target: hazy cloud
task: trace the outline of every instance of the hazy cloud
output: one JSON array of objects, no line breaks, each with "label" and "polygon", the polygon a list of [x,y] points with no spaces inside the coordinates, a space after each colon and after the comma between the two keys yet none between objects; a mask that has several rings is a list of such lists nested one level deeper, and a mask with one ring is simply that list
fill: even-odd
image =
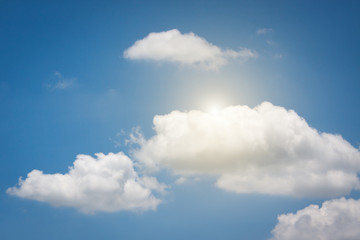
[{"label": "hazy cloud", "polygon": [[187,182],[188,179],[184,177],[180,177],[174,182],[177,184],[182,184],[186,182]]},{"label": "hazy cloud", "polygon": [[242,61],[257,57],[257,53],[253,50],[242,48],[238,51],[227,49],[228,50],[223,50],[217,46],[210,43],[206,40],[192,33],[183,34],[177,29],[167,31],[150,33],[148,36],[143,39],[136,41],[131,47],[124,51],[124,57],[130,59],[144,60],[165,61],[173,62],[182,64],[202,67],[202,68],[215,70],[228,63],[229,59],[239,59]]},{"label": "hazy cloud", "polygon": [[269,45],[273,46],[277,45],[277,43],[271,40],[266,40],[266,43]]},{"label": "hazy cloud", "polygon": [[360,169],[360,152],[339,135],[319,132],[313,128],[293,110],[287,110],[283,107],[275,106],[268,102],[263,103],[253,109],[246,106],[231,106],[223,109],[216,114],[199,111],[192,111],[186,112],[174,111],[166,115],[159,115],[154,117],[154,129],[157,134],[148,140],[133,135],[133,141],[139,144],[140,148],[133,153],[134,157],[148,169],[156,169],[163,166],[167,166],[177,174],[185,176],[193,174],[208,174],[217,176],[217,186],[223,189],[239,193],[247,193],[251,192],[297,196],[322,197],[337,196],[350,193],[351,189],[358,189],[360,184],[357,174]]},{"label": "hazy cloud", "polygon": [[61,73],[57,72],[55,72],[51,80],[51,81],[52,82],[47,84],[48,89],[53,90],[62,90],[67,89],[73,86],[73,85],[76,80],[76,78],[67,78],[63,77]]},{"label": "hazy cloud", "polygon": [[262,35],[267,34],[273,31],[272,28],[261,28],[263,29],[258,29],[256,33],[259,35]]},{"label": "hazy cloud", "polygon": [[8,194],[20,197],[49,203],[54,206],[59,206],[74,207],[85,213],[92,213],[100,211],[107,212],[111,212],[124,210],[139,211],[155,209],[161,201],[153,195],[153,191],[164,193],[166,185],[159,183],[154,177],[139,177],[134,168],[133,163],[127,156],[120,152],[116,154],[112,153],[105,155],[101,153],[97,153],[95,158],[88,155],[78,155],[73,165],[66,174],[44,174],[42,171],[34,170],[30,172],[25,180],[20,179],[18,185],[7,190]]},{"label": "hazy cloud", "polygon": [[283,59],[285,56],[285,54],[277,53],[279,54],[274,54],[273,57],[275,59]]},{"label": "hazy cloud", "polygon": [[311,205],[301,210],[294,214],[292,213],[280,215],[278,218],[278,223],[272,232],[273,236],[272,240],[356,240],[360,239],[360,200],[359,200],[341,198],[324,202],[320,208],[318,205]]}]

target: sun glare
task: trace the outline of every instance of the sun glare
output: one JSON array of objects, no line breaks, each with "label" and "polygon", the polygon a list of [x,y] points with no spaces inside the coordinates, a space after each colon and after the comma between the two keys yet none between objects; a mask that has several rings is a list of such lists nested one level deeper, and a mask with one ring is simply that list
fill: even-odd
[{"label": "sun glare", "polygon": [[223,109],[227,106],[227,101],[220,97],[216,97],[212,96],[213,97],[204,98],[204,100],[202,102],[202,107],[200,108],[202,111],[214,116],[219,115],[221,114]]},{"label": "sun glare", "polygon": [[210,107],[209,112],[210,114],[214,115],[218,115],[219,113],[219,107],[215,106],[211,106],[213,107]]}]

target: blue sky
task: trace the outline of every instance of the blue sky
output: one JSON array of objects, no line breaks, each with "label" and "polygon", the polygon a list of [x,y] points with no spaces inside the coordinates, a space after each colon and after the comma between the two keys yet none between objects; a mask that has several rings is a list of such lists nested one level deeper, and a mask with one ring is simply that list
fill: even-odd
[{"label": "blue sky", "polygon": [[[360,4],[356,1],[170,1],[77,1],[2,1],[0,5],[0,114],[1,173],[0,178],[0,239],[143,239],[267,239],[275,236],[270,232],[277,226],[286,226],[287,222],[278,222],[278,215],[296,212],[313,204],[341,204],[340,196],[359,208],[360,203],[349,201],[360,197],[357,183],[360,170],[359,81]],[[130,158],[114,157],[115,161],[128,161],[127,171],[136,174],[128,179],[137,181],[150,195],[140,199],[137,207],[126,211],[129,202],[115,206],[115,210],[86,204],[94,200],[88,194],[83,202],[69,198],[69,205],[65,205],[61,194],[50,197],[59,186],[50,183],[41,194],[33,189],[40,189],[44,185],[28,184],[31,194],[19,186],[20,193],[10,194],[6,190],[17,185],[20,176],[26,179],[28,173],[37,168],[45,174],[66,174],[79,154],[91,155],[123,152]],[[261,159],[269,159],[270,165],[280,160],[291,161],[291,173],[281,167],[279,177],[288,181],[293,177],[326,172],[338,170],[344,177],[329,177],[325,183],[295,181],[295,187],[283,188],[277,186],[272,170],[264,169]],[[124,144],[136,127],[140,127],[145,141],[137,145]],[[254,132],[266,136],[265,142],[269,147],[260,151],[249,140]],[[295,157],[282,153],[292,147],[287,141],[298,136],[308,140],[304,145],[296,145]],[[205,128],[181,133],[182,139],[173,137],[181,127],[189,127],[183,117]],[[242,112],[259,116],[252,118],[243,117],[241,122],[248,130],[246,137],[233,118]],[[247,168],[240,164],[247,161],[245,156],[257,163],[251,164],[257,175],[239,174]],[[165,195],[145,183],[146,176],[156,179],[156,187],[167,186]],[[150,42],[150,32],[163,39],[173,33],[174,42]],[[229,124],[232,134],[224,134],[222,126],[212,121],[218,116]],[[287,123],[297,125],[294,135],[281,135]],[[161,202],[151,210],[143,206],[153,197]],[[271,177],[267,186],[257,182],[258,175]],[[237,149],[248,144],[254,147],[256,153]],[[213,116],[207,112],[213,106],[218,106],[219,115]],[[262,129],[251,124],[258,121],[271,129]],[[158,139],[163,137],[173,147],[165,147]],[[314,168],[300,164],[307,157]],[[204,66],[217,61],[225,61],[212,68]],[[217,143],[206,140],[204,133],[215,138]],[[280,230],[274,233],[278,239],[285,239]],[[237,178],[245,175],[250,179],[244,183]],[[138,39],[149,45],[135,45]],[[353,222],[360,221],[360,215],[355,214]],[[154,115],[159,115],[159,121],[153,123]],[[176,181],[180,178],[187,179],[183,184]],[[258,108],[265,101],[272,104]],[[338,233],[346,231],[338,225]],[[180,111],[180,115],[173,114],[174,109]],[[292,115],[288,109],[294,110],[297,115]],[[230,182],[220,183],[225,177]],[[112,194],[104,199],[110,202]],[[87,206],[85,212],[78,206]],[[190,141],[200,145],[187,145]],[[229,168],[238,169],[235,174]],[[230,105],[239,107],[230,110]]]}]

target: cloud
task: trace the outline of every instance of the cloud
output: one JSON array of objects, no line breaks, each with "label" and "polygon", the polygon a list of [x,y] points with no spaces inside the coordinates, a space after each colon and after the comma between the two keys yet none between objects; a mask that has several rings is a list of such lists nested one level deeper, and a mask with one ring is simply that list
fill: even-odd
[{"label": "cloud", "polygon": [[273,31],[272,28],[261,28],[263,29],[258,29],[256,33],[259,35],[262,35],[267,34]]},{"label": "cloud", "polygon": [[139,177],[137,173],[134,169],[134,164],[127,156],[120,152],[116,154],[112,153],[105,155],[102,153],[97,153],[95,158],[88,155],[78,155],[68,173],[64,174],[45,174],[40,170],[32,170],[24,181],[20,178],[18,186],[7,189],[8,194],[23,198],[31,199],[42,202],[47,202],[54,206],[74,207],[85,213],[104,212],[112,212],[125,210],[134,211],[154,210],[161,201],[153,195],[153,191],[164,193],[166,185],[159,183],[154,177]]},{"label": "cloud", "polygon": [[266,42],[267,44],[272,46],[277,45],[277,43],[271,40],[266,40]]},{"label": "cloud", "polygon": [[357,174],[360,169],[360,152],[338,134],[320,133],[315,129],[310,127],[295,111],[276,106],[267,101],[252,109],[247,106],[231,106],[223,109],[216,114],[193,110],[188,112],[174,111],[166,115],[158,115],[154,117],[154,128],[156,135],[146,141],[141,135],[137,143],[141,146],[133,152],[133,156],[147,169],[156,169],[164,165],[176,173],[184,176],[200,174],[212,175],[217,177],[216,187],[238,193],[257,193],[287,195],[302,197],[323,197],[338,196],[349,193],[353,189],[359,189],[360,183]]},{"label": "cloud", "polygon": [[238,51],[230,50],[224,50],[206,41],[205,39],[198,36],[193,33],[182,34],[179,30],[175,29],[167,31],[150,33],[148,36],[143,39],[136,41],[131,47],[124,51],[124,57],[129,59],[138,60],[168,61],[185,65],[189,65],[201,67],[210,70],[215,70],[228,63],[228,60],[238,58],[243,61],[257,57],[257,53],[252,50],[244,48]]},{"label": "cloud", "polygon": [[61,73],[57,72],[55,72],[53,77],[51,81],[53,82],[47,84],[48,89],[53,90],[62,90],[67,89],[73,86],[73,85],[76,80],[76,78],[67,78],[63,77]]},{"label": "cloud", "polygon": [[285,56],[285,54],[277,53],[279,54],[274,54],[273,57],[275,59],[283,59]]},{"label": "cloud", "polygon": [[182,184],[186,182],[187,182],[188,179],[184,177],[182,177],[178,178],[175,182],[177,184]]},{"label": "cloud", "polygon": [[299,211],[295,214],[290,213],[281,215],[278,218],[278,223],[272,232],[273,236],[272,240],[355,240],[360,239],[360,200],[340,198],[338,199],[323,202],[321,209],[318,205],[311,205]]}]

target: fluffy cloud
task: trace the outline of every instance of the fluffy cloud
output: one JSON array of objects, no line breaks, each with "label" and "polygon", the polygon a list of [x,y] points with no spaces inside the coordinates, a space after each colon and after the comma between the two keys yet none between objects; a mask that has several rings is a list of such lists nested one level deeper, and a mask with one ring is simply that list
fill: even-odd
[{"label": "fluffy cloud", "polygon": [[216,46],[208,42],[204,39],[192,33],[183,34],[176,29],[155,33],[151,33],[143,39],[137,41],[129,48],[124,53],[124,57],[131,59],[139,59],[159,61],[166,61],[175,62],[186,65],[200,66],[206,69],[217,69],[227,63],[229,59],[240,58],[243,62],[248,59],[257,57],[257,53],[252,50],[244,48],[239,51],[229,50],[223,50]]},{"label": "fluffy cloud", "polygon": [[324,202],[321,208],[317,205],[311,205],[299,211],[295,214],[290,213],[285,215],[280,215],[278,218],[278,223],[272,232],[273,236],[272,240],[355,240],[360,239],[360,200],[348,199],[342,198]]},{"label": "fluffy cloud", "polygon": [[34,170],[30,172],[25,180],[19,179],[19,185],[8,189],[6,193],[20,197],[49,203],[54,206],[59,206],[74,207],[85,213],[93,213],[98,211],[111,212],[125,210],[139,211],[155,209],[161,201],[152,194],[152,190],[164,193],[166,185],[159,183],[154,177],[139,177],[134,168],[133,163],[127,156],[120,152],[116,154],[112,153],[105,155],[101,153],[95,154],[97,159],[87,155],[78,155],[68,173],[64,174],[44,174],[42,171]]},{"label": "fluffy cloud", "polygon": [[324,133],[319,133],[316,129],[312,128],[294,111],[275,106],[268,102],[263,103],[253,109],[246,106],[231,106],[223,109],[216,114],[199,111],[192,111],[186,112],[174,111],[169,114],[154,117],[154,128],[157,134],[148,140],[139,137],[138,143],[141,147],[133,153],[134,157],[146,167],[155,169],[164,165],[170,168],[177,174],[185,175],[196,174],[209,174],[217,177],[216,185],[223,189],[239,193],[250,193],[250,192],[308,197],[323,197],[338,196],[349,193],[353,189],[359,189],[360,183],[357,174],[360,169],[360,152],[339,135]]}]

